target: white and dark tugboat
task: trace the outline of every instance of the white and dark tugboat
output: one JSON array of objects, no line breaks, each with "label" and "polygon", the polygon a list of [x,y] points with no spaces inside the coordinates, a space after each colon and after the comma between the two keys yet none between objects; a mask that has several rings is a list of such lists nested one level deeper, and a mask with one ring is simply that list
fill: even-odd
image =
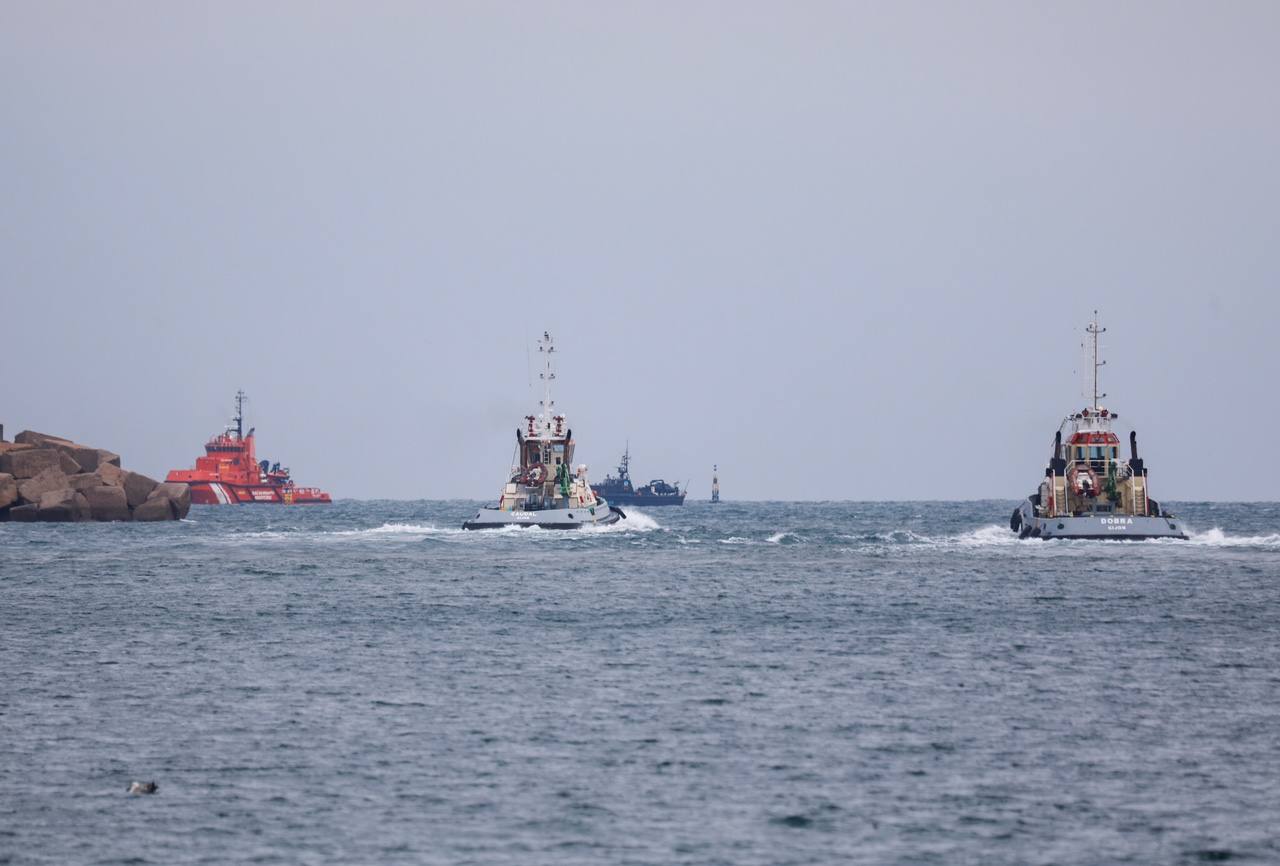
[{"label": "white and dark tugboat", "polygon": [[1042,484],[1012,514],[1009,527],[1022,538],[1059,539],[1187,539],[1181,520],[1163,510],[1149,495],[1147,470],[1137,451],[1136,431],[1130,433],[1130,459],[1120,460],[1118,438],[1111,428],[1119,416],[1100,404],[1098,369],[1106,362],[1098,361],[1098,337],[1105,329],[1099,327],[1096,319],[1085,329],[1092,339],[1093,369],[1093,400],[1090,406],[1067,417],[1054,437],[1053,452]]},{"label": "white and dark tugboat", "polygon": [[544,368],[540,375],[544,388],[540,416],[526,415],[524,426],[517,429],[518,462],[513,468],[496,506],[482,508],[462,525],[465,530],[492,529],[513,526],[552,529],[571,529],[612,524],[625,517],[624,513],[596,496],[587,479],[587,467],[583,464],[571,470],[575,444],[563,414],[555,414],[550,391],[555,375],[553,365],[554,345],[550,334],[545,331],[538,350],[543,356]]}]

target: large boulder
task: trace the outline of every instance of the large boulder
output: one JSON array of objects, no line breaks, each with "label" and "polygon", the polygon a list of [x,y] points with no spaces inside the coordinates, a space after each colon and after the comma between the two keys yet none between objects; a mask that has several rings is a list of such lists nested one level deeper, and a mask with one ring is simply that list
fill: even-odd
[{"label": "large boulder", "polygon": [[65,450],[59,450],[59,463],[62,470],[66,475],[78,474],[84,471],[80,464]]},{"label": "large boulder", "polygon": [[101,483],[116,486],[123,486],[125,472],[116,465],[109,463],[100,463],[93,474],[101,479]]},{"label": "large boulder", "polygon": [[176,519],[172,501],[168,498],[162,496],[147,500],[133,509],[133,520],[138,521],[159,521]]},{"label": "large boulder", "polygon": [[35,503],[31,503],[12,507],[8,511],[8,520],[15,522],[34,522],[38,520],[39,505]]},{"label": "large boulder", "polygon": [[31,478],[52,467],[61,467],[60,451],[52,448],[32,448],[21,450],[11,450],[0,454],[0,472],[11,474],[16,478],[23,479]]},{"label": "large boulder", "polygon": [[3,441],[0,441],[0,454],[12,451],[29,450],[34,447],[30,445]]},{"label": "large boulder", "polygon": [[104,481],[97,473],[81,473],[68,476],[68,485],[73,489],[82,492],[90,488],[104,486]]},{"label": "large boulder", "polygon": [[16,479],[12,475],[5,473],[0,473],[0,508],[6,508],[15,502],[18,497],[18,484]]},{"label": "large boulder", "polygon": [[40,501],[43,495],[51,491],[70,490],[67,475],[56,465],[48,468],[31,478],[19,482],[19,496],[28,503],[32,503]]},{"label": "large boulder", "polygon": [[38,521],[63,522],[87,520],[91,517],[89,503],[83,494],[67,488],[44,493],[39,499],[37,515]]},{"label": "large boulder", "polygon": [[66,452],[80,465],[83,472],[94,472],[101,464],[109,464],[119,467],[120,463],[119,455],[104,449],[81,446],[76,446]]},{"label": "large boulder", "polygon": [[100,521],[127,521],[133,519],[128,503],[125,488],[113,486],[97,486],[87,488],[82,492],[89,505],[92,519]]},{"label": "large boulder", "polygon": [[166,482],[158,484],[147,499],[163,497],[168,499],[171,503],[174,514],[177,519],[185,518],[189,511],[191,502],[190,487],[184,483]]},{"label": "large boulder", "polygon": [[71,440],[60,437],[29,430],[25,430],[15,435],[14,443],[26,444],[41,448],[56,445],[72,445]]},{"label": "large boulder", "polygon": [[[111,463],[119,468],[121,460],[119,455],[108,450],[83,445],[64,438],[28,430],[16,435],[14,444],[10,444],[9,448],[52,448],[63,452],[81,468],[77,471],[90,472],[95,470],[100,463]],[[0,446],[0,451],[6,450]]]},{"label": "large boulder", "polygon": [[129,506],[134,508],[146,502],[152,491],[158,486],[159,482],[139,473],[124,471],[122,485],[127,495]]}]

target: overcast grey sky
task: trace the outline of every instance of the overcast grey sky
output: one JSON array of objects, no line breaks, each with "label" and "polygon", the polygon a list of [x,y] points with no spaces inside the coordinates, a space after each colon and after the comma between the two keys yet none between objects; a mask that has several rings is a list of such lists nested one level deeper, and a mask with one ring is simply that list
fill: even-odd
[{"label": "overcast grey sky", "polygon": [[595,478],[612,466],[629,437],[637,476],[689,480],[704,499],[717,462],[727,498],[868,499],[1023,497],[1039,480],[1058,421],[1080,405],[1078,342],[1094,306],[1109,328],[1105,387],[1126,431],[1136,425],[1159,499],[1278,499],[1275,453],[1280,202],[1280,3],[378,3],[216,4],[8,2],[0,13],[0,423],[61,433],[122,452],[127,465],[156,475],[190,464],[246,388],[261,453],[341,497],[494,498],[510,460],[515,426],[534,406],[525,350],[548,327],[560,342],[559,400]]}]

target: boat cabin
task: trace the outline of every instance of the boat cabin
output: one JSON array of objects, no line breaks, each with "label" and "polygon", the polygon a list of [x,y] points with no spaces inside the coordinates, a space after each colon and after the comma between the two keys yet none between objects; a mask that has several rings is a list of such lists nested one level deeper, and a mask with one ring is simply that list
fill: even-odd
[{"label": "boat cabin", "polygon": [[593,507],[598,502],[586,480],[587,467],[583,464],[572,470],[575,444],[564,414],[540,416],[526,415],[524,427],[517,429],[517,460],[499,499],[498,509],[505,511],[533,511],[557,508]]},{"label": "boat cabin", "polygon": [[1146,491],[1146,470],[1137,455],[1136,433],[1130,434],[1132,454],[1126,461],[1120,457],[1120,440],[1111,427],[1119,415],[1097,404],[1067,417],[1055,437],[1053,454],[1039,493],[1038,507],[1042,516],[1076,516],[1091,514],[1147,515],[1154,504],[1149,501]]}]

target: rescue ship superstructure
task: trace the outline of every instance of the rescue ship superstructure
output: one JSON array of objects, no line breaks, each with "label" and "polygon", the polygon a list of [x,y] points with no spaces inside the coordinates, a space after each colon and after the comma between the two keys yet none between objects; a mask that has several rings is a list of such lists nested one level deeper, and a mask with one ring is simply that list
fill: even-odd
[{"label": "rescue ship superstructure", "polygon": [[1120,441],[1112,426],[1119,416],[1101,404],[1097,372],[1106,362],[1099,360],[1098,338],[1106,329],[1099,326],[1096,317],[1085,330],[1092,340],[1093,399],[1090,405],[1064,419],[1054,438],[1052,454],[1040,487],[1013,512],[1009,527],[1022,538],[1065,539],[1186,539],[1182,523],[1149,496],[1148,471],[1138,454],[1136,430],[1129,433],[1130,456],[1126,461],[1120,458]]},{"label": "rescue ship superstructure", "polygon": [[551,335],[545,331],[538,345],[544,368],[540,374],[543,385],[543,396],[540,415],[528,415],[516,432],[517,458],[496,505],[480,509],[473,518],[464,522],[463,528],[467,530],[501,528],[511,526],[570,529],[615,523],[626,515],[593,492],[587,478],[587,467],[582,464],[571,470],[575,444],[565,416],[554,411],[554,402],[551,398],[551,384],[555,379],[553,359],[555,348]]},{"label": "rescue ship superstructure", "polygon": [[317,488],[297,486],[291,478],[289,469],[267,460],[258,461],[256,456],[254,427],[245,434],[243,405],[247,397],[241,389],[236,395],[236,413],[232,423],[220,434],[213,436],[205,445],[206,455],[197,459],[194,469],[171,470],[166,477],[166,481],[187,483],[190,488],[192,502],[196,504],[221,505],[251,503],[300,504],[328,504],[332,501],[329,494]]}]

